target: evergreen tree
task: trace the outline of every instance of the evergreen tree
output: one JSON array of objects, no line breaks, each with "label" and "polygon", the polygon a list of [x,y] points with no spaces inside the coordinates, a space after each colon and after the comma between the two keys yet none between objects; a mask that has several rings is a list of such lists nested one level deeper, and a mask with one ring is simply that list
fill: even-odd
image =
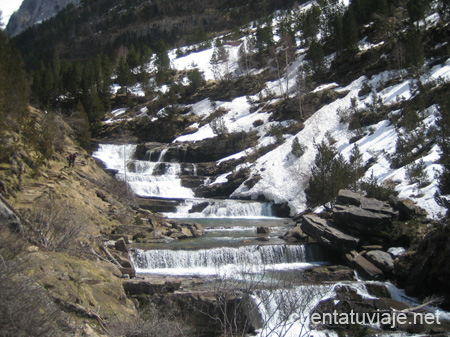
[{"label": "evergreen tree", "polygon": [[307,57],[311,62],[311,67],[315,75],[318,76],[322,75],[325,69],[325,57],[324,53],[323,48],[320,42],[313,40],[310,45],[307,55]]},{"label": "evergreen tree", "polygon": [[343,29],[343,38],[344,48],[352,52],[356,52],[359,50],[357,45],[359,40],[358,37],[358,27],[354,13],[351,8],[345,12],[342,23]]},{"label": "evergreen tree", "polygon": [[425,60],[424,49],[422,34],[419,30],[415,28],[410,28],[406,36],[406,65],[410,67],[411,69],[416,70],[422,68]]},{"label": "evergreen tree", "polygon": [[117,82],[125,91],[128,95],[128,88],[132,83],[132,75],[131,70],[129,66],[122,57],[119,63],[117,71]]},{"label": "evergreen tree", "polygon": [[437,137],[440,149],[441,149],[441,157],[440,161],[443,165],[443,169],[438,179],[439,187],[439,191],[441,195],[450,195],[450,100],[448,95],[443,103],[444,104],[440,104],[437,123],[438,129],[438,137]]},{"label": "evergreen tree", "polygon": [[339,190],[348,187],[351,182],[352,177],[351,173],[352,171],[350,165],[341,154],[338,154],[336,149],[325,141],[319,144],[314,144],[317,150],[314,165],[311,172],[311,177],[309,181],[309,185],[305,192],[306,192],[307,202],[309,207],[325,206],[329,203],[333,204],[333,200],[337,195]]},{"label": "evergreen tree", "polygon": [[0,161],[9,160],[10,151],[8,137],[6,133],[9,129],[19,131],[23,126],[28,114],[29,85],[22,60],[18,51],[11,47],[9,40],[5,33],[0,30]]},{"label": "evergreen tree", "polygon": [[415,23],[417,24],[416,28],[419,29],[419,21],[423,19],[425,15],[426,11],[430,5],[430,1],[426,0],[409,0],[406,5],[406,6],[411,23],[417,22]]}]

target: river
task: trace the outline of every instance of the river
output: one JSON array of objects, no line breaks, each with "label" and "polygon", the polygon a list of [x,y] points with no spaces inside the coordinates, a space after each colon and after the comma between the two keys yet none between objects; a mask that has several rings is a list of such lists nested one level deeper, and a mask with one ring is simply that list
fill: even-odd
[{"label": "river", "polygon": [[[195,277],[205,279],[211,288],[217,289],[218,285],[240,290],[244,289],[257,312],[259,323],[258,336],[296,337],[301,336],[338,336],[338,332],[331,330],[315,330],[310,324],[310,314],[319,302],[336,295],[336,289],[343,285],[351,287],[361,297],[370,299],[374,298],[368,289],[367,284],[385,285],[393,299],[414,303],[414,299],[406,297],[402,291],[388,283],[357,281],[322,284],[304,284],[302,274],[305,269],[330,264],[332,258],[316,244],[289,244],[278,237],[294,226],[293,220],[274,217],[269,203],[256,201],[220,200],[196,198],[193,190],[182,185],[182,163],[164,161],[164,152],[155,159],[151,154],[147,157],[153,161],[134,160],[135,145],[119,145],[101,144],[93,156],[101,160],[108,169],[117,171],[117,179],[126,180],[137,196],[148,198],[175,199],[179,201],[174,211],[165,213],[166,217],[200,223],[207,233],[202,237],[183,240],[176,240],[163,244],[159,243],[135,245],[131,250],[133,263],[138,275],[143,276],[149,275]],[[268,229],[268,234],[257,234],[257,227],[264,227]],[[388,332],[387,336],[410,336],[412,334]],[[196,175],[195,164],[189,164],[193,168],[189,174]],[[194,207],[204,204],[199,210]]]}]

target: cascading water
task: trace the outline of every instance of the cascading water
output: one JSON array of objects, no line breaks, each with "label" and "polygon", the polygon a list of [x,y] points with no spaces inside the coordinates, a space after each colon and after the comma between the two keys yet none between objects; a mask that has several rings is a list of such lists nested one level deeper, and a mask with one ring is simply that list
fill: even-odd
[{"label": "cascading water", "polygon": [[[184,204],[179,206],[176,213],[166,214],[172,218],[245,218],[261,218],[274,217],[271,203],[252,201],[231,200],[195,199],[186,199]],[[208,204],[206,207],[200,211],[194,212],[190,211],[200,204],[205,203],[205,200]]]},{"label": "cascading water", "polygon": [[181,167],[179,163],[171,163],[163,162],[167,149],[162,150],[158,162],[134,160],[136,145],[123,145],[101,144],[96,152],[94,152],[93,156],[103,161],[108,169],[118,170],[117,178],[126,181],[132,189],[138,196],[145,197],[174,198],[193,198],[194,194],[192,190],[182,186],[180,177],[181,171]]},{"label": "cascading water", "polygon": [[[300,280],[305,268],[326,264],[330,260],[318,245],[287,245],[279,238],[290,226],[284,219],[274,219],[271,204],[252,201],[201,199],[195,199],[192,189],[182,187],[181,175],[197,175],[197,167],[193,164],[170,162],[164,161],[169,149],[163,149],[156,157],[156,152],[148,151],[146,155],[147,161],[134,160],[136,145],[100,145],[94,156],[103,161],[108,169],[116,170],[118,178],[126,181],[138,196],[186,199],[178,208],[176,213],[166,213],[171,218],[195,218],[206,228],[206,235],[200,238],[173,241],[163,246],[147,245],[146,249],[131,248],[131,258],[137,273],[141,275],[146,274],[207,277],[208,281],[223,286],[239,284],[252,291],[247,292],[253,307],[262,323],[257,333],[259,337],[337,336],[336,332],[328,330],[316,331],[310,324],[310,314],[322,300],[334,298],[336,286],[344,285],[352,288],[363,298],[373,298],[362,281],[328,284],[302,284]],[[390,284],[389,288],[394,299],[404,300],[400,290]],[[268,234],[258,234],[255,229],[262,226],[268,228]],[[400,333],[393,333],[389,336],[411,336]],[[256,240],[267,241],[255,246]]]},{"label": "cascading water", "polygon": [[[101,144],[93,156],[103,161],[107,169],[117,170],[116,177],[127,182],[137,196],[149,198],[184,199],[184,203],[178,207],[176,213],[167,213],[166,215],[172,218],[250,218],[273,217],[272,204],[254,201],[200,199],[195,197],[192,189],[182,186],[182,175],[197,176],[197,165],[190,163],[166,162],[165,158],[169,149],[163,148],[156,159],[156,152],[148,150],[145,157],[149,160],[134,160],[136,145],[125,145]],[[192,207],[207,202],[207,206],[200,211],[191,212]]]},{"label": "cascading water", "polygon": [[311,267],[313,262],[317,262],[315,248],[307,248],[303,245],[260,245],[262,246],[250,245],[252,246],[230,247],[219,247],[210,249],[188,250],[149,250],[133,249],[132,260],[137,272],[151,274],[178,275],[214,275],[237,271],[254,272],[260,272],[263,270],[270,270],[289,269]]}]

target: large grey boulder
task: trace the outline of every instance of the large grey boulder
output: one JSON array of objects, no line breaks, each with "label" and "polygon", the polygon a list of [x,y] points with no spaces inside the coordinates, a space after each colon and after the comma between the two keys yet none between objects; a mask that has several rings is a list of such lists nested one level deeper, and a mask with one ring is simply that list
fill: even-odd
[{"label": "large grey boulder", "polygon": [[343,253],[356,248],[359,243],[359,239],[344,233],[343,231],[333,225],[328,221],[314,214],[307,214],[302,216],[301,230],[306,234],[322,245],[337,252]]},{"label": "large grey boulder", "polygon": [[345,190],[341,190],[336,200],[333,210],[333,220],[335,221],[336,225],[354,232],[368,234],[377,234],[390,225],[397,214],[389,204],[375,199],[365,197],[359,194]]},{"label": "large grey boulder", "polygon": [[381,279],[385,277],[382,271],[372,263],[355,251],[352,251],[345,255],[347,262],[357,270],[363,277],[371,279]]},{"label": "large grey boulder", "polygon": [[367,260],[368,260],[381,270],[386,273],[390,273],[393,270],[394,266],[394,262],[390,254],[380,250],[372,250],[374,251],[369,251],[366,255]]}]

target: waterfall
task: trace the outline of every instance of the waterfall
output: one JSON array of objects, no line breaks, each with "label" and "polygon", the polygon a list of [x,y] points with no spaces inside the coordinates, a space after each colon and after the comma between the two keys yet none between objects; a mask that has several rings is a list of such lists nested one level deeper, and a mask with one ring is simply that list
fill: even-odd
[{"label": "waterfall", "polygon": [[[182,165],[177,162],[164,162],[165,157],[169,157],[168,147],[161,150],[158,161],[152,161],[156,155],[156,151],[148,150],[145,156],[148,160],[135,160],[136,145],[125,145],[101,144],[93,156],[103,161],[106,167],[118,171],[116,177],[127,182],[135,194],[141,197],[149,197],[181,199],[186,199],[185,204],[179,206],[176,213],[166,214],[170,217],[175,218],[250,218],[273,217],[272,207],[271,203],[254,201],[199,199],[194,199],[194,191],[190,188],[182,186],[182,175],[197,176],[197,167],[193,162],[191,167],[186,163]],[[205,202],[209,203],[199,210],[191,209]]]},{"label": "waterfall", "polygon": [[131,255],[135,268],[138,273],[172,274],[181,275],[204,274],[214,275],[224,271],[238,270],[255,271],[256,267],[260,273],[263,270],[293,269],[310,266],[312,262],[317,261],[308,251],[308,246],[300,245],[249,245],[251,246],[231,247],[222,247],[209,249],[191,250],[149,250],[133,249]]},{"label": "waterfall", "polygon": [[[240,219],[248,218],[261,218],[274,217],[272,209],[272,204],[267,202],[251,201],[235,200],[227,199],[223,200],[207,199],[187,199],[183,205],[178,206],[176,213],[168,215],[171,217],[176,218],[242,218]],[[197,206],[206,203],[208,204],[200,211],[192,212]]]},{"label": "waterfall", "polygon": [[[161,162],[167,152],[167,149],[162,150],[158,162],[135,160],[134,157],[136,145],[123,145],[101,144],[96,152],[93,153],[93,157],[97,158],[103,161],[108,169],[118,170],[117,178],[125,181],[125,172],[127,182],[136,195],[143,197],[183,198],[193,198],[194,194],[192,190],[182,186],[180,176],[181,168],[179,163],[169,163]],[[151,153],[146,152],[151,156]]]}]

